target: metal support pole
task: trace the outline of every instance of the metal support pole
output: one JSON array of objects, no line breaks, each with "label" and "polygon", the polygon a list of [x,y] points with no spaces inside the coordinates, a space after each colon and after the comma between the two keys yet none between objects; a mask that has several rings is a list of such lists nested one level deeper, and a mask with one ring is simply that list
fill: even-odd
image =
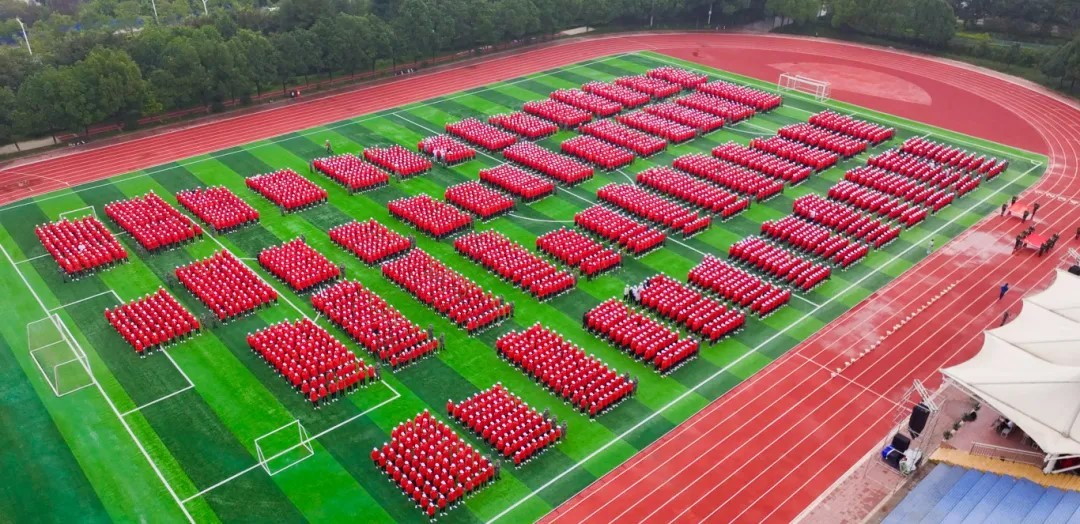
[{"label": "metal support pole", "polygon": [[31,56],[33,55],[30,42],[27,34],[25,25],[18,16],[16,20],[20,26],[21,30],[28,52]]}]

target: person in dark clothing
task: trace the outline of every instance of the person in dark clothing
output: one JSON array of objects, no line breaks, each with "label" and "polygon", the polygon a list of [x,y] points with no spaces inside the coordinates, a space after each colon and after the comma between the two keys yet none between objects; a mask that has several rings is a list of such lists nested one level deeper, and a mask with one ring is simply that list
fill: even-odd
[{"label": "person in dark clothing", "polygon": [[1022,218],[1022,222],[1026,222],[1027,221],[1029,216],[1029,213],[1026,209],[1023,213]]},{"label": "person in dark clothing", "polygon": [[1007,210],[1007,204],[1005,203],[1004,202],[1001,206],[1001,212],[1000,216],[1004,217]]},{"label": "person in dark clothing", "polygon": [[1033,204],[1033,206],[1031,214],[1031,219],[1034,220],[1036,214],[1040,207],[1040,204],[1037,202]]},{"label": "person in dark clothing", "polygon": [[1012,196],[1010,205],[1015,205],[1017,201],[1018,197],[1014,195],[1015,196]]},{"label": "person in dark clothing", "polygon": [[999,327],[1004,325],[1008,320],[1010,316],[1010,314],[1007,310],[1004,314]]},{"label": "person in dark clothing", "polygon": [[1003,298],[1008,290],[1009,290],[1009,286],[1008,283],[1003,283],[1001,287],[1000,286],[999,300]]}]

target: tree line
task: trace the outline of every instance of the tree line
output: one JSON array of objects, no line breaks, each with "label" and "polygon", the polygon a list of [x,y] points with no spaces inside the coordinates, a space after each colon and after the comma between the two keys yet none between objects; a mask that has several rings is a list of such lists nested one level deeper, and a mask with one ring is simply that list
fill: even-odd
[{"label": "tree line", "polygon": [[[82,131],[98,123],[126,123],[128,128],[143,116],[202,106],[220,111],[229,101],[246,100],[270,90],[318,79],[355,74],[397,64],[427,60],[436,56],[554,33],[570,27],[627,24],[639,27],[651,24],[703,25],[710,17],[714,24],[761,17],[764,0],[277,0],[207,0],[205,7],[201,0],[155,0],[156,18],[147,0],[45,0],[40,4],[26,4],[19,0],[0,0],[0,37],[9,37],[0,48],[0,145],[26,137]],[[28,53],[14,16],[26,23],[33,56]]]},{"label": "tree line", "polygon": [[[1041,72],[1049,80],[1056,80],[1056,84],[1073,92],[1080,77],[1080,0],[766,0],[766,11],[796,25],[819,28],[824,26],[841,33],[864,35],[962,55]],[[1042,39],[1051,43],[1034,42],[1027,45],[1015,40],[1005,44],[992,44],[989,33],[999,34],[1007,38]],[[969,39],[955,38],[961,30],[977,31],[985,37],[974,45]]]},{"label": "tree line", "polygon": [[[209,0],[49,0],[0,0],[0,145],[24,138],[83,131],[94,124],[113,123],[132,127],[140,118],[198,106],[220,111],[228,104],[315,79],[328,79],[554,33],[572,27],[729,26],[774,15],[792,22],[934,47],[952,46],[958,29],[995,27],[1060,37],[1080,20],[1080,2],[1073,0]],[[1080,80],[1080,40],[1056,46],[977,46],[971,55],[1036,68],[1065,86]],[[16,16],[26,25],[33,56],[28,52]]]}]

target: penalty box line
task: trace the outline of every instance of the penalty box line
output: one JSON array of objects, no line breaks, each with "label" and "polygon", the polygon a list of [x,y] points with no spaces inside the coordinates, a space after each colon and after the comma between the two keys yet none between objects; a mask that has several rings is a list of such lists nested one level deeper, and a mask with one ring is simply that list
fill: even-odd
[{"label": "penalty box line", "polygon": [[[98,389],[103,399],[115,415],[120,423],[172,498],[176,503],[188,522],[195,524],[195,520],[164,475],[160,468],[150,455],[146,448],[130,426],[112,400],[107,394],[94,374],[88,369],[94,386]],[[43,312],[49,315],[51,311],[12,258],[9,252],[0,243],[0,252],[16,272]],[[77,339],[72,336],[65,323],[61,320],[60,324],[68,334],[70,341],[82,355],[86,355]]]},{"label": "penalty box line", "polygon": [[[264,468],[264,464],[301,448],[309,449],[312,442],[334,431],[383,406],[400,398],[401,394],[383,379],[381,382],[393,393],[391,397],[344,420],[330,427],[308,437],[293,445],[258,462],[182,500],[181,504],[186,504],[191,501],[197,499],[218,488],[254,470]],[[289,422],[286,426],[293,423]]]}]

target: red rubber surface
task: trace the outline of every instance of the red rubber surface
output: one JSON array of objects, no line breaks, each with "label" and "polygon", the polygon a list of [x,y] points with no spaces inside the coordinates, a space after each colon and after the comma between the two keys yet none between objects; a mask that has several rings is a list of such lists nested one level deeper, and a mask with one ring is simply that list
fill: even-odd
[{"label": "red rubber surface", "polygon": [[[694,33],[621,35],[567,43],[435,73],[417,75],[370,88],[18,166],[0,172],[0,203],[119,174],[579,61],[620,52],[652,50],[730,71],[774,81],[781,69],[770,64],[824,63],[837,66],[837,72],[864,70],[919,96],[891,97],[888,84],[869,89],[845,89],[845,82],[834,82],[833,98],[1046,154],[1051,160],[1046,174],[1031,193],[1042,203],[1038,219],[1040,231],[1063,233],[1062,245],[1051,256],[1011,255],[1012,239],[1021,228],[1017,221],[990,216],[896,280],[550,514],[545,520],[567,522],[626,520],[756,522],[791,520],[885,437],[895,412],[895,402],[916,377],[937,386],[939,368],[971,357],[981,344],[980,331],[994,324],[1007,307],[1015,316],[1021,295],[1045,283],[1080,222],[1080,153],[1080,109],[1037,87],[958,64],[843,43],[783,37]],[[828,373],[955,280],[961,283],[913,321],[886,339],[885,343],[834,378]],[[998,302],[997,287],[1006,281],[1014,290]]]}]

